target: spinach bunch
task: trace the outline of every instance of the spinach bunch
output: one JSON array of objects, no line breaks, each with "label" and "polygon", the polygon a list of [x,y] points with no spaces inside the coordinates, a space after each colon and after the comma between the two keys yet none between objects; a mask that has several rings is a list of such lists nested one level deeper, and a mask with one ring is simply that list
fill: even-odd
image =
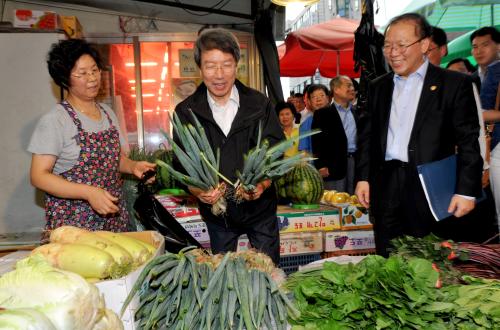
[{"label": "spinach bunch", "polygon": [[[464,290],[457,286],[439,289],[439,273],[433,266],[431,262],[424,259],[415,258],[407,260],[397,256],[386,259],[379,256],[369,256],[357,264],[342,265],[326,262],[320,270],[308,270],[296,273],[289,278],[286,286],[293,290],[297,306],[301,313],[301,317],[291,321],[294,330],[311,329],[431,329],[477,329],[479,325],[488,328],[494,328],[494,324],[499,324],[498,302],[499,288],[498,282],[494,286],[483,287],[484,291],[470,299],[464,298]],[[491,295],[491,304],[481,310],[480,303],[486,294]],[[463,307],[456,303],[457,299],[463,297]],[[475,309],[470,305],[474,300],[476,304]]]}]

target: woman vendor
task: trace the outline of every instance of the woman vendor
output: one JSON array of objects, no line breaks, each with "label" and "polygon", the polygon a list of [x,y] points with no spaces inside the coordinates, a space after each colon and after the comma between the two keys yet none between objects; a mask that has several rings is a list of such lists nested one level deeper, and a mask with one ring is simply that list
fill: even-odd
[{"label": "woman vendor", "polygon": [[55,83],[67,91],[66,98],[40,119],[32,136],[28,149],[32,154],[32,158],[30,175],[32,184],[46,193],[45,207],[47,231],[63,225],[70,225],[93,230],[126,231],[131,229],[122,194],[122,186],[121,173],[129,173],[141,178],[146,171],[154,169],[155,165],[144,161],[138,162],[128,159],[123,149],[124,143],[116,116],[109,107],[96,101],[101,82],[101,71],[102,65],[98,52],[83,40],[72,39],[62,41],[53,45],[48,55],[48,70]]}]

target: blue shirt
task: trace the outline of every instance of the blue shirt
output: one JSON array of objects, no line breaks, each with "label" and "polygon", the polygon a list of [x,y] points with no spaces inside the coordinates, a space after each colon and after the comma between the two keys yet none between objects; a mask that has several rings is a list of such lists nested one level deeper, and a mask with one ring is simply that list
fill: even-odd
[{"label": "blue shirt", "polygon": [[[495,108],[497,92],[500,80],[500,61],[497,60],[488,66],[484,79],[481,85],[480,97],[481,99],[481,105],[484,110],[491,110]],[[500,140],[500,123],[496,122],[494,126],[491,143],[490,150],[493,150]]]},{"label": "blue shirt", "polygon": [[408,162],[408,146],[418,105],[424,81],[425,76],[429,63],[427,58],[424,63],[414,72],[407,77],[403,77],[399,75],[395,74],[393,79],[394,83],[394,88],[392,98],[386,151],[385,160],[391,160],[393,159]]},{"label": "blue shirt", "polygon": [[[306,137],[299,140],[299,145],[298,147],[299,151],[305,151],[312,155],[312,140],[310,136]],[[303,134],[311,130],[312,124],[313,116],[309,116],[305,121],[300,124],[299,130],[299,134]]]},{"label": "blue shirt", "polygon": [[352,110],[352,104],[349,104],[347,108],[345,108],[341,105],[333,101],[333,105],[334,104],[341,119],[347,139],[348,152],[351,153],[355,152],[357,148],[356,145],[356,141],[357,131],[356,124]]}]

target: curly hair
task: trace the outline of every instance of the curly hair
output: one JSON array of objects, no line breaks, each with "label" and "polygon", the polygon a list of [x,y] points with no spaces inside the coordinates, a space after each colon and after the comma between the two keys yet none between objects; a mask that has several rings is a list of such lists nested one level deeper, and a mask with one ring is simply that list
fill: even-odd
[{"label": "curly hair", "polygon": [[71,72],[79,58],[83,55],[88,55],[92,57],[96,63],[99,69],[102,69],[102,63],[101,58],[97,50],[93,48],[90,44],[83,40],[79,39],[70,39],[68,40],[62,40],[52,45],[51,49],[48,54],[47,59],[48,70],[50,75],[56,84],[66,90],[70,87],[70,78]]}]

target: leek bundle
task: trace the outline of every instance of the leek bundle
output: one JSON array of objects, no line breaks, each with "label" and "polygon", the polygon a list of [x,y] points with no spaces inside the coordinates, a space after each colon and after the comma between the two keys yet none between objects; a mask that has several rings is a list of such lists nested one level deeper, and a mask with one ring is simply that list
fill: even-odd
[{"label": "leek bundle", "polygon": [[237,196],[241,196],[242,191],[247,192],[251,192],[255,190],[258,183],[264,180],[269,179],[273,180],[282,176],[291,170],[297,164],[303,162],[313,160],[314,158],[306,156],[302,153],[286,158],[282,158],[284,152],[292,146],[294,142],[306,137],[319,133],[319,130],[310,131],[295,137],[284,140],[270,147],[267,140],[262,140],[262,126],[259,122],[259,129],[257,143],[256,147],[250,150],[244,157],[244,165],[242,171],[237,171],[238,180],[235,186]]},{"label": "leek bundle", "polygon": [[[172,121],[174,129],[179,137],[180,146],[166,133],[162,132],[171,146],[174,153],[188,175],[186,175],[172,168],[173,167],[160,160],[155,161],[160,166],[167,169],[174,178],[185,185],[195,187],[207,192],[212,189],[225,190],[225,184],[220,182],[218,178],[218,172],[220,161],[220,152],[218,149],[215,155],[210,145],[204,129],[190,108],[189,110],[194,122],[194,126],[191,124],[183,125],[175,112]],[[226,199],[222,196],[212,207],[212,213],[216,215],[224,214],[226,208]]]}]

